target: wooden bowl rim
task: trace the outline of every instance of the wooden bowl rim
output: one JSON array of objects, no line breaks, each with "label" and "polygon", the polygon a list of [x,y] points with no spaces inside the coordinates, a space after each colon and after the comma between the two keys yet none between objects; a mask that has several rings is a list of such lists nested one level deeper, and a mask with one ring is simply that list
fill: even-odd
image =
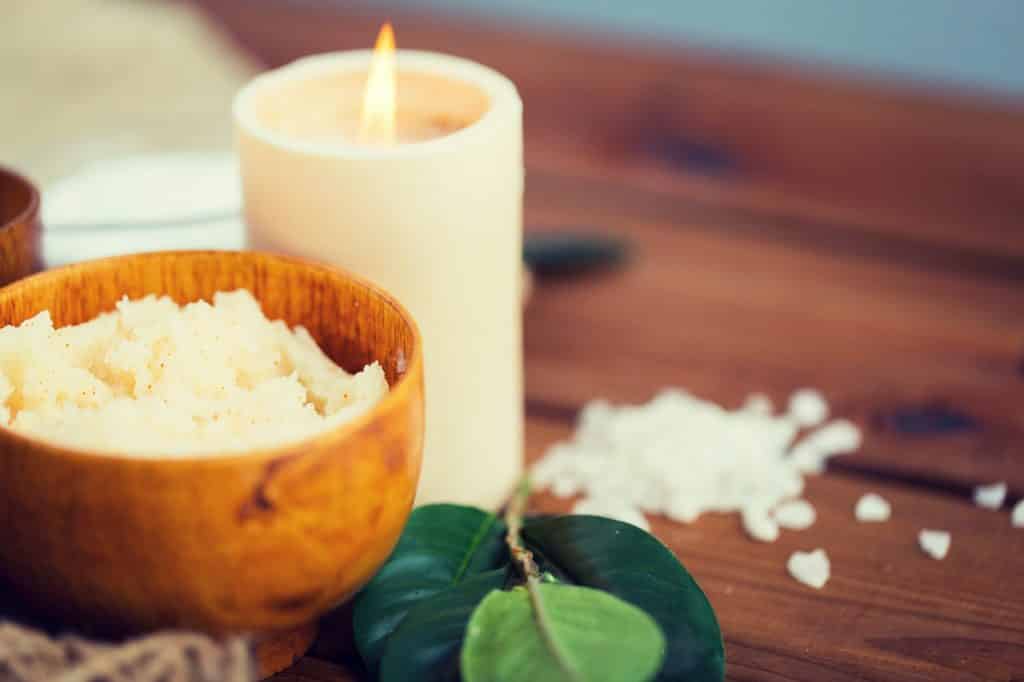
[{"label": "wooden bowl rim", "polygon": [[213,452],[202,454],[191,453],[182,455],[144,455],[73,448],[22,434],[0,423],[0,456],[4,456],[1,445],[5,439],[41,455],[67,460],[90,460],[96,463],[162,467],[227,466],[291,457],[298,455],[315,443],[346,440],[353,434],[367,427],[380,415],[399,408],[414,399],[413,393],[422,375],[422,337],[415,319],[397,299],[374,283],[346,270],[304,258],[259,251],[178,250],[139,253],[100,258],[59,267],[32,275],[0,288],[0,299],[16,296],[24,286],[52,279],[57,280],[72,272],[87,272],[96,266],[141,258],[158,260],[167,257],[213,256],[228,255],[260,260],[273,260],[308,269],[320,270],[329,276],[348,280],[366,289],[393,309],[412,332],[413,352],[406,369],[398,381],[373,408],[342,424],[299,440],[271,447],[256,448],[240,452]]},{"label": "wooden bowl rim", "polygon": [[0,233],[18,225],[32,220],[38,217],[41,202],[40,193],[36,185],[25,176],[4,165],[0,165],[0,183],[7,183],[24,187],[29,191],[29,202],[24,208],[10,219],[0,224]]}]

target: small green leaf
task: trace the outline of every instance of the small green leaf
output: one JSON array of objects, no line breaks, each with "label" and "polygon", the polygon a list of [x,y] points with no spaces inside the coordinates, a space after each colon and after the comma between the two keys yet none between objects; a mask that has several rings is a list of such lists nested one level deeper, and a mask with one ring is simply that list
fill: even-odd
[{"label": "small green leaf", "polygon": [[562,231],[564,232],[539,233],[533,232],[526,235],[523,248],[524,263],[539,277],[549,277],[564,276],[618,266],[626,259],[628,250],[626,243],[619,239],[595,233]]},{"label": "small green leaf", "polygon": [[380,682],[457,682],[459,678],[459,653],[470,617],[478,605],[490,591],[503,588],[507,578],[507,569],[499,569],[467,578],[460,584],[414,606],[387,641],[380,665]]},{"label": "small green leaf", "polygon": [[555,574],[561,582],[587,586],[608,592],[645,611],[658,623],[669,643],[665,663],[658,677],[659,682],[719,682],[724,678],[725,658],[722,636],[713,610],[704,593],[671,551],[653,536],[632,525],[601,517],[575,515],[552,518],[527,524],[522,531],[523,540],[537,558],[541,569]]},{"label": "small green leaf", "polygon": [[364,662],[371,671],[375,671],[384,652],[386,641],[416,604],[456,586],[474,575],[505,567],[509,560],[504,542],[505,524],[494,515],[475,508],[448,504],[422,506],[413,511],[397,546],[388,561],[354,601],[353,614],[356,643]]},{"label": "small green leaf", "polygon": [[583,587],[532,582],[528,588],[519,587],[509,591],[494,591],[481,602],[470,620],[461,656],[463,682],[643,682],[652,678],[660,667],[665,650],[665,640],[656,623],[641,610],[607,593]]}]

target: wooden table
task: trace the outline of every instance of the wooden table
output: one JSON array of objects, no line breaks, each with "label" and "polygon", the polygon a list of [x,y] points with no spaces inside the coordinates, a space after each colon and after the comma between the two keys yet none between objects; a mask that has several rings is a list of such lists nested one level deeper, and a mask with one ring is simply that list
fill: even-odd
[{"label": "wooden table", "polygon": [[[818,510],[818,522],[806,532],[785,532],[774,545],[748,541],[734,516],[706,516],[688,527],[653,517],[652,526],[704,586],[721,619],[731,680],[1024,680],[1024,529],[1011,529],[1008,513],[980,510],[970,502],[974,485],[1006,479],[1015,502],[1024,490],[1024,102],[936,93],[773,63],[749,63],[678,49],[644,49],[403,11],[393,14],[399,45],[458,53],[494,66],[518,83],[526,108],[528,230],[590,228],[628,237],[636,254],[628,269],[598,277],[541,284],[526,314],[528,442],[531,459],[570,432],[574,413],[591,397],[643,401],[664,385],[678,385],[730,406],[757,389],[782,402],[795,387],[815,386],[827,393],[835,413],[856,419],[866,431],[865,447],[809,481],[807,497]],[[384,14],[305,3],[208,0],[201,3],[246,47],[271,66],[311,52],[369,46]],[[327,641],[280,679],[284,680],[359,679],[349,659]],[[822,546],[832,558],[833,578],[821,592],[802,586],[785,573],[790,552]],[[853,522],[852,505],[866,491],[880,492],[895,505],[892,522],[872,526]],[[922,527],[952,531],[952,550],[942,562],[925,558],[916,543]],[[564,510],[568,503],[540,495],[536,509]]]}]

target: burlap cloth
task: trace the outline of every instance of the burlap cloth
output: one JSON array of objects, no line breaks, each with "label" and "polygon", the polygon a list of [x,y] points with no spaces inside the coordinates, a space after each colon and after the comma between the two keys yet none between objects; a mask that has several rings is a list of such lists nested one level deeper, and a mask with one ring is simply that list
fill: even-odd
[{"label": "burlap cloth", "polygon": [[234,94],[258,68],[188,3],[154,0],[1,0],[0,19],[0,164],[14,166],[43,185],[75,172],[92,161],[144,153],[230,150],[232,146],[231,102]]},{"label": "burlap cloth", "polygon": [[[3,104],[0,108],[0,163],[13,166],[44,184],[75,171],[87,162],[127,154],[169,151],[231,149],[230,99],[256,69],[185,3],[150,0],[4,0],[0,24],[0,77]],[[51,636],[40,630],[13,623],[0,607],[0,682],[248,682],[256,677],[250,646],[241,638],[220,642],[195,633],[162,633],[117,644],[89,641],[73,636]]]},{"label": "burlap cloth", "polygon": [[8,622],[0,622],[0,681],[9,682],[249,682],[255,678],[255,668],[249,645],[243,639],[234,639],[221,643],[201,635],[189,633],[161,633],[115,645],[89,641],[73,636],[50,638],[35,630]]}]

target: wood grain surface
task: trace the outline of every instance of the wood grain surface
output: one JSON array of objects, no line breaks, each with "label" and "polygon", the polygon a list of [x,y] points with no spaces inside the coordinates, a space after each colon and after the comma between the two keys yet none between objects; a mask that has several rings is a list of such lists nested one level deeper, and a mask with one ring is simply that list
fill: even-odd
[{"label": "wood grain surface", "polygon": [[[1024,103],[859,80],[845,73],[809,71],[778,63],[750,63],[682,48],[617,45],[403,10],[385,13],[395,23],[399,45],[457,53],[499,68],[518,84],[526,106],[527,229],[585,228],[627,238],[634,248],[628,267],[598,277],[538,282],[525,317],[530,458],[569,433],[577,408],[593,397],[639,402],[668,384],[732,406],[756,389],[782,403],[794,388],[813,385],[825,391],[836,414],[854,418],[866,431],[864,447],[809,482],[807,496],[818,510],[818,523],[769,545],[748,541],[734,516],[708,516],[687,527],[652,518],[653,531],[678,554],[706,590],[721,619],[731,680],[1020,680],[1024,663],[1024,529],[1011,529],[1008,513],[977,509],[969,500],[975,484],[1007,480],[1012,502],[1024,495],[1024,125]],[[213,19],[270,66],[304,54],[368,46],[385,12],[312,3],[203,0]],[[315,654],[279,677],[291,681],[362,680],[342,633],[322,637]],[[784,571],[788,553],[822,546],[832,557],[833,579],[820,593],[795,583]],[[894,507],[893,521],[876,526],[854,523],[853,504],[868,490],[888,496]],[[927,559],[917,547],[917,531],[927,527],[952,531],[951,554],[942,562]],[[563,510],[570,503],[540,494],[536,509]]]}]

